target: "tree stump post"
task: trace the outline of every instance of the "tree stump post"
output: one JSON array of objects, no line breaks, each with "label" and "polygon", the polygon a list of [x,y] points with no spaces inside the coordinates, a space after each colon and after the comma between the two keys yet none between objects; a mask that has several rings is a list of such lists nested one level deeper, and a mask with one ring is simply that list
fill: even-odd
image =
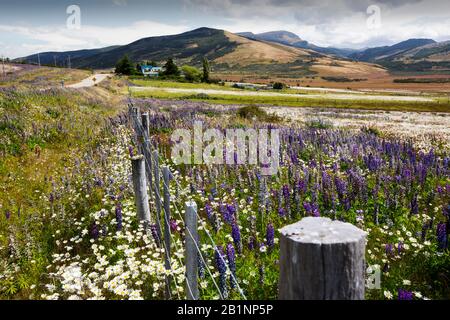
[{"label": "tree stump post", "polygon": [[366,233],[351,224],[324,218],[307,217],[296,223],[285,227],[281,229],[280,250],[280,264],[279,299],[284,300],[363,300],[365,291],[365,253]]}]

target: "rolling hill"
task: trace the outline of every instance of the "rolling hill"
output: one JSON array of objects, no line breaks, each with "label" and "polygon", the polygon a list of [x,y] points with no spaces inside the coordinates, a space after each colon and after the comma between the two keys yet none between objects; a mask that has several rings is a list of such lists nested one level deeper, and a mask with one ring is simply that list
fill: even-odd
[{"label": "rolling hill", "polygon": [[[149,60],[162,64],[171,56],[178,65],[187,64],[201,66],[202,59],[206,56],[210,61],[214,72],[221,73],[235,72],[296,77],[315,74],[320,75],[340,75],[360,77],[367,73],[384,72],[380,67],[372,64],[355,62],[327,55],[308,48],[295,47],[284,43],[253,39],[235,34],[222,30],[207,28],[200,28],[195,30],[175,35],[144,38],[127,45],[91,50],[84,50],[58,53],[52,52],[40,54],[41,63],[53,65],[54,59],[64,61],[70,54],[71,60],[71,66],[79,68],[92,68],[97,69],[112,68],[121,57],[128,55],[133,61],[138,62]],[[22,61],[36,63],[37,54],[21,59]],[[291,41],[296,41],[293,36]]]},{"label": "rolling hill", "polygon": [[120,47],[121,46],[111,46],[107,47],[98,49],[87,49],[74,51],[60,52],[46,52],[38,54],[31,55],[24,58],[15,59],[18,61],[23,61],[29,63],[36,64],[40,61],[41,65],[56,66],[60,66],[64,67],[68,65],[70,56],[70,62],[72,66],[77,67],[79,66],[72,62],[79,60],[87,59],[96,55],[105,53]]},{"label": "rolling hill", "polygon": [[450,72],[450,41],[444,42],[439,42],[429,39],[409,39],[409,40],[390,46],[372,48],[350,55],[350,57],[356,60],[376,63],[385,66],[391,71],[414,72]]},{"label": "rolling hill", "polygon": [[430,44],[437,43],[433,40],[429,39],[410,39],[391,46],[386,46],[370,48],[362,51],[351,54],[349,57],[361,61],[369,61],[374,62],[378,60],[382,60],[387,59],[394,56],[399,55],[409,50],[413,49]]},{"label": "rolling hill", "polygon": [[351,49],[340,48],[326,47],[321,47],[308,42],[308,41],[302,39],[297,35],[291,32],[285,31],[272,31],[263,33],[255,34],[251,32],[246,32],[238,33],[238,35],[251,39],[258,40],[274,42],[283,44],[299,48],[308,49],[313,50],[320,53],[336,55],[342,57],[346,57],[358,51],[357,50]]}]

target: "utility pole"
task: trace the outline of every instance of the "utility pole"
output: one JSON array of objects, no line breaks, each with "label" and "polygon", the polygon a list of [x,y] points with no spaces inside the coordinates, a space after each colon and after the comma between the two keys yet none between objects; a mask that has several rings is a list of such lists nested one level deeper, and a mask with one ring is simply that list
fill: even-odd
[{"label": "utility pole", "polygon": [[2,58],[2,68],[3,76],[6,80],[5,65],[5,59],[3,55],[2,54],[1,60]]},{"label": "utility pole", "polygon": [[40,57],[40,53],[38,53],[38,62],[39,68],[41,66]]},{"label": "utility pole", "polygon": [[56,56],[55,54],[54,57],[54,66],[57,67]]},{"label": "utility pole", "polygon": [[71,65],[70,54],[68,57],[68,68],[71,69]]}]

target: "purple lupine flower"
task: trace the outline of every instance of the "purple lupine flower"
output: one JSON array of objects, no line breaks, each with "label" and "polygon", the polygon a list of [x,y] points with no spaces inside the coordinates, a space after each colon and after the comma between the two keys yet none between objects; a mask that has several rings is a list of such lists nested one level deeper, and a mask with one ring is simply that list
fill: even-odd
[{"label": "purple lupine flower", "polygon": [[319,208],[317,205],[318,204],[313,204],[313,209],[312,216],[315,217],[320,217],[320,213]]},{"label": "purple lupine flower", "polygon": [[257,244],[256,240],[254,236],[250,236],[248,242],[248,249],[250,250],[254,250],[256,248]]},{"label": "purple lupine flower", "polygon": [[239,227],[237,223],[238,222],[233,222],[232,227],[232,237],[235,245],[239,254],[241,253],[241,236]]},{"label": "purple lupine flower", "polygon": [[11,216],[11,213],[8,209],[7,211],[6,209],[5,214],[6,219],[8,219],[9,220]]},{"label": "purple lupine flower", "polygon": [[280,217],[286,217],[286,210],[282,207],[281,206],[278,210],[278,213]]},{"label": "purple lupine flower", "polygon": [[178,224],[176,220],[175,219],[171,219],[169,223],[171,232],[174,233],[176,232],[178,228]]},{"label": "purple lupine flower", "polygon": [[267,246],[270,248],[274,246],[274,228],[272,223],[270,223],[267,225],[266,234]]},{"label": "purple lupine flower", "polygon": [[298,182],[297,187],[298,193],[302,195],[306,193],[307,189],[307,182],[305,180],[301,179]]},{"label": "purple lupine flower", "polygon": [[49,202],[52,203],[54,202],[55,198],[53,193],[50,193],[49,198]]},{"label": "purple lupine flower", "polygon": [[230,278],[230,286],[233,290],[236,286],[236,280],[235,282],[236,276],[236,270],[235,251],[233,245],[230,243],[229,243],[226,248],[226,253],[228,261],[228,265],[231,273]]},{"label": "purple lupine flower", "polygon": [[443,215],[448,218],[450,218],[450,205],[449,203],[446,207],[444,204],[443,211]]},{"label": "purple lupine flower", "polygon": [[133,146],[130,145],[128,148],[129,154],[131,158],[134,157],[134,153]]},{"label": "purple lupine flower", "polygon": [[438,248],[441,250],[445,250],[448,246],[446,225],[444,222],[440,222],[437,226],[436,232],[438,244]]},{"label": "purple lupine flower", "polygon": [[227,204],[226,207],[227,208],[229,221],[230,223],[235,219],[236,215],[236,208],[234,204]]},{"label": "purple lupine flower", "polygon": [[99,237],[100,232],[99,231],[99,227],[95,222],[93,223],[92,223],[90,232],[91,236],[94,240],[97,240]]},{"label": "purple lupine flower", "polygon": [[304,208],[307,214],[307,215],[311,215],[312,211],[312,207],[310,203],[308,202],[304,202],[303,205]]},{"label": "purple lupine flower", "polygon": [[385,249],[386,255],[388,255],[389,256],[393,254],[393,245],[391,244],[387,244],[385,245]]},{"label": "purple lupine flower", "polygon": [[404,248],[404,246],[403,242],[400,241],[398,244],[398,249],[397,247],[398,253],[399,254],[401,254]]},{"label": "purple lupine flower", "polygon": [[211,194],[214,198],[218,196],[217,188],[213,187],[212,189],[211,187]]},{"label": "purple lupine flower", "polygon": [[215,260],[216,266],[219,272],[219,288],[223,297],[226,298],[228,297],[228,292],[226,280],[226,272],[227,268],[226,267],[224,254],[223,249],[221,246],[216,246],[215,251]]},{"label": "purple lupine flower", "polygon": [[122,210],[122,206],[120,202],[118,203],[117,203],[115,208],[115,212],[117,227],[117,231],[121,231],[123,227],[123,222],[122,224],[123,219]]},{"label": "purple lupine flower", "polygon": [[398,292],[398,299],[401,300],[413,300],[413,293],[407,290],[401,289],[399,289]]},{"label": "purple lupine flower", "polygon": [[213,212],[212,206],[208,203],[205,204],[205,209],[208,219],[211,219]]}]

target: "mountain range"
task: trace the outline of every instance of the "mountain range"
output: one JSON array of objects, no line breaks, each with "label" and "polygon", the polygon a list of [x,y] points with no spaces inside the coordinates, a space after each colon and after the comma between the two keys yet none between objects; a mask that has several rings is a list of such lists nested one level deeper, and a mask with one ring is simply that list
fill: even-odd
[{"label": "mountain range", "polygon": [[358,51],[354,49],[339,48],[327,47],[322,47],[312,44],[307,41],[302,39],[297,35],[291,32],[285,31],[272,31],[263,33],[255,34],[251,32],[247,32],[237,33],[239,35],[251,39],[274,42],[283,44],[299,48],[308,49],[314,50],[314,51],[326,54],[332,54],[343,57],[346,57]]},{"label": "mountain range", "polygon": [[162,65],[170,56],[179,64],[190,64],[200,66],[203,57],[208,57],[215,72],[243,72],[275,75],[302,76],[314,74],[332,76],[336,75],[357,77],[369,73],[390,71],[450,71],[450,42],[439,42],[429,39],[410,39],[391,46],[387,46],[357,50],[317,46],[288,31],[276,31],[257,34],[246,32],[234,34],[223,30],[208,28],[199,28],[182,34],[144,38],[127,45],[96,49],[61,52],[46,52],[25,57],[16,60],[29,63],[39,63],[47,65],[67,66],[69,61],[72,67],[101,69],[114,67],[115,63],[126,54],[134,61],[155,61]]}]

